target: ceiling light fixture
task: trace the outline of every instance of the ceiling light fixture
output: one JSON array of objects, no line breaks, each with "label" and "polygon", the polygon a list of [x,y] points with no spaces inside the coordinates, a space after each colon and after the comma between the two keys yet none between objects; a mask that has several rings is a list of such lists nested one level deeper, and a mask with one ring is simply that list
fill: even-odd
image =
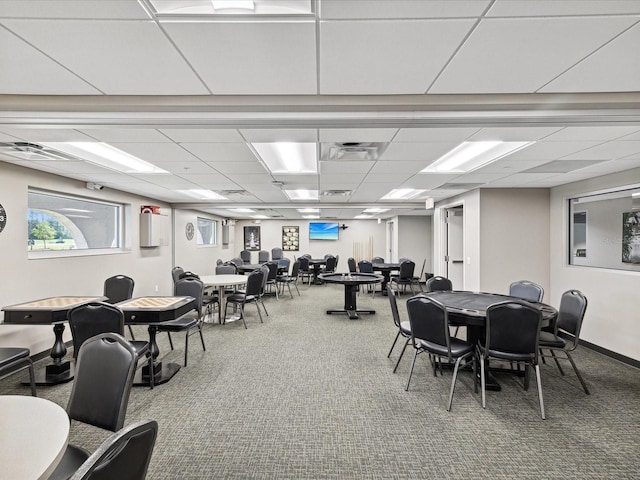
[{"label": "ceiling light fixture", "polygon": [[302,218],[307,219],[319,219],[320,217],[320,215],[303,215]]},{"label": "ceiling light fixture", "polygon": [[317,143],[276,142],[272,143],[251,143],[254,149],[272,174],[317,174]]},{"label": "ceiling light fixture", "polygon": [[469,172],[505,157],[522,149],[534,143],[533,141],[523,142],[481,141],[473,141],[469,142],[463,142],[421,171],[420,173],[462,173]]},{"label": "ceiling light fixture", "polygon": [[201,200],[228,200],[228,199],[216,193],[209,190],[201,189],[189,189],[185,190],[174,190],[177,192],[187,196]]},{"label": "ceiling light fixture", "polygon": [[255,210],[248,208],[231,208],[233,209],[228,209],[229,211],[237,213],[255,213]]},{"label": "ceiling light fixture", "polygon": [[368,208],[364,210],[363,209],[363,213],[383,213],[388,211],[391,209],[379,208]]},{"label": "ceiling light fixture", "polygon": [[320,208],[300,208],[295,210],[299,211],[297,212],[304,213],[320,213]]},{"label": "ceiling light fixture", "polygon": [[287,195],[290,200],[318,200],[318,190],[297,189],[295,190],[282,190]]},{"label": "ceiling light fixture", "polygon": [[106,143],[96,142],[52,142],[43,144],[49,147],[73,155],[88,162],[96,164],[114,170],[126,173],[161,174],[168,174],[171,173],[141,159],[116,148]]},{"label": "ceiling light fixture", "polygon": [[255,10],[254,0],[211,0],[214,10],[234,9],[249,10]]},{"label": "ceiling light fixture", "polygon": [[356,219],[369,219],[374,218],[373,215],[360,214],[353,217]]},{"label": "ceiling light fixture", "polygon": [[406,200],[411,199],[426,191],[424,190],[415,189],[407,188],[402,189],[394,189],[381,198],[384,200]]}]

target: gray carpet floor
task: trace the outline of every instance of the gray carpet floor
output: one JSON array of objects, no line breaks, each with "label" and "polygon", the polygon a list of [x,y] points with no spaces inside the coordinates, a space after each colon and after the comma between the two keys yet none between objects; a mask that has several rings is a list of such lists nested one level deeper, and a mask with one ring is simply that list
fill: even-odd
[{"label": "gray carpet floor", "polygon": [[[253,306],[247,306],[247,331],[240,322],[204,325],[207,351],[203,352],[197,336],[190,337],[189,367],[181,369],[171,381],[152,390],[138,386],[132,390],[126,424],[145,418],[159,421],[159,434],[147,479],[410,479],[443,478],[538,479],[638,479],[640,474],[640,376],[637,369],[580,346],[574,357],[593,393],[585,396],[567,361],[564,378],[553,364],[541,366],[547,420],[540,419],[535,381],[527,392],[522,389],[521,378],[506,374],[498,376],[503,391],[487,393],[487,409],[483,410],[470,372],[460,373],[451,413],[445,410],[452,372],[434,378],[426,355],[419,356],[409,392],[404,390],[413,353],[408,350],[396,374],[391,372],[401,349],[400,341],[389,359],[386,355],[396,333],[387,298],[360,294],[358,306],[376,308],[377,314],[350,321],[345,315],[325,315],[325,309],[343,307],[343,290],[340,285],[300,286],[301,296],[267,299],[269,314],[262,325]],[[110,433],[73,421],[70,441],[92,450]],[[174,335],[176,350],[171,351],[165,334],[158,341],[164,362],[182,363],[184,336]],[[66,407],[71,383],[50,387],[39,387],[39,395]],[[29,394],[28,388],[20,386],[21,373],[0,381],[0,394]],[[406,319],[405,296],[399,298],[400,313]],[[136,327],[137,339],[146,337],[144,327]]]}]

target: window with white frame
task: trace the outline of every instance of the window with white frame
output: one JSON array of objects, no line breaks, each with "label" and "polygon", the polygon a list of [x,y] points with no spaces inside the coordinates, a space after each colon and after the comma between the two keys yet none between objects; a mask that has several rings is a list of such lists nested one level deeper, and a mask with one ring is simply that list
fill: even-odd
[{"label": "window with white frame", "polygon": [[200,245],[217,245],[217,223],[215,220],[199,217],[197,219],[197,232],[196,230],[197,244]]},{"label": "window with white frame", "polygon": [[607,268],[622,270],[640,271],[640,186],[631,186],[612,191],[587,194],[569,199],[569,249],[568,264],[573,265]]},{"label": "window with white frame", "polygon": [[68,195],[32,190],[28,190],[27,231],[27,247],[29,252],[53,252],[87,250],[113,250],[122,248],[123,216],[123,205]]}]

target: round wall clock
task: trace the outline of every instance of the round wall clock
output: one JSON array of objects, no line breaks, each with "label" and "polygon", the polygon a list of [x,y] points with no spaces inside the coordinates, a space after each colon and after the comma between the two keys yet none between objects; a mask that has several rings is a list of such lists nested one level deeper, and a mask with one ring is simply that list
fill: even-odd
[{"label": "round wall clock", "polygon": [[6,225],[7,219],[7,215],[5,210],[3,206],[0,203],[0,232],[2,232]]},{"label": "round wall clock", "polygon": [[186,237],[188,240],[192,240],[194,236],[194,227],[193,223],[189,222],[186,224],[185,231]]}]

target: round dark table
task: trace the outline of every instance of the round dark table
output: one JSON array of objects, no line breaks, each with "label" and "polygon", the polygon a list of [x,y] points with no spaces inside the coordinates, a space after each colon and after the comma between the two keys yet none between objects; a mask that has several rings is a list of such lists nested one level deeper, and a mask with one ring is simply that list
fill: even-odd
[{"label": "round dark table", "polygon": [[314,285],[322,285],[322,280],[320,277],[321,266],[326,265],[326,258],[318,258],[316,259],[309,259],[309,264],[313,269],[313,281]]},{"label": "round dark table", "polygon": [[383,279],[381,287],[381,294],[387,296],[386,287],[390,280],[390,276],[392,271],[399,271],[400,267],[400,263],[373,263],[372,268],[374,272],[378,271],[383,275]]},{"label": "round dark table", "polygon": [[329,283],[335,283],[344,285],[345,300],[344,301],[344,309],[338,310],[327,310],[326,314],[343,313],[348,315],[350,319],[359,319],[358,314],[375,314],[375,310],[367,309],[357,309],[356,298],[360,285],[367,284],[373,284],[381,282],[384,278],[380,275],[363,273],[333,273],[329,274],[322,274],[318,277],[323,281]]}]

